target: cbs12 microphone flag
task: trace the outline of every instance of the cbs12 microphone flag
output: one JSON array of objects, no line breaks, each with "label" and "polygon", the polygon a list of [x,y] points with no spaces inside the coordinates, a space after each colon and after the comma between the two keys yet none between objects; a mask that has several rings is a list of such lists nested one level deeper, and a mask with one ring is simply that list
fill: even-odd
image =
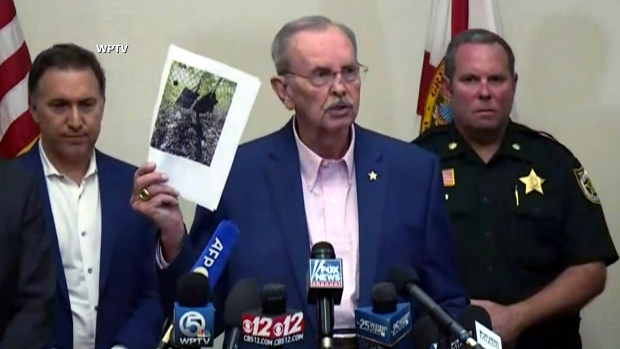
[{"label": "cbs12 microphone flag", "polygon": [[287,312],[283,314],[269,316],[258,311],[256,312],[245,313],[242,315],[243,333],[243,342],[264,346],[277,347],[298,342],[304,340],[304,316],[302,311]]},{"label": "cbs12 microphone flag", "polygon": [[448,45],[452,37],[468,29],[477,28],[486,29],[501,35],[501,26],[499,8],[496,0],[432,0],[431,14],[426,41],[420,81],[416,114],[420,117],[419,134],[432,127],[450,123],[453,119],[453,114],[449,105],[449,101],[442,91],[444,68],[444,57]]}]

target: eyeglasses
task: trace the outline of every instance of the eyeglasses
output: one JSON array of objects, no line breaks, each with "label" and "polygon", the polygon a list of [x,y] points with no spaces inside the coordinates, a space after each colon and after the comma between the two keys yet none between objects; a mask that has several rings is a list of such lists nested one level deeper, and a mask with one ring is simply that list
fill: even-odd
[{"label": "eyeglasses", "polygon": [[361,64],[356,64],[356,65],[344,68],[340,71],[334,72],[328,69],[318,69],[309,75],[304,75],[289,71],[284,71],[279,75],[294,75],[308,80],[314,87],[322,87],[333,84],[338,74],[340,74],[342,80],[347,83],[354,83],[363,80],[369,68]]}]

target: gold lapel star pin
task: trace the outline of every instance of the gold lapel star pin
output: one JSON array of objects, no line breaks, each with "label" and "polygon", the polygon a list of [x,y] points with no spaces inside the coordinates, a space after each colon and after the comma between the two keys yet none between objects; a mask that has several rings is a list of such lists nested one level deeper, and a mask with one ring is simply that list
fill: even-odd
[{"label": "gold lapel star pin", "polygon": [[525,184],[526,188],[525,190],[525,194],[527,194],[533,191],[536,191],[542,194],[543,194],[543,190],[542,185],[545,181],[546,180],[538,176],[534,170],[532,168],[528,176],[522,177],[519,178],[520,181]]},{"label": "gold lapel star pin", "polygon": [[451,150],[455,150],[457,147],[457,143],[455,142],[451,142],[450,144],[449,142],[448,148]]},{"label": "gold lapel star pin", "polygon": [[372,171],[368,174],[369,176],[370,181],[376,181],[377,179],[378,174],[373,171]]}]

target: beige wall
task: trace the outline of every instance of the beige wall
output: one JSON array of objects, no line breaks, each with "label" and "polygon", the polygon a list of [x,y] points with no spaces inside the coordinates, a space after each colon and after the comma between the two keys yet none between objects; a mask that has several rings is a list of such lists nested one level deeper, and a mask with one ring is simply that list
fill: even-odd
[{"label": "beige wall", "polygon": [[[134,0],[130,1],[110,0],[15,0],[23,31],[33,56],[55,42],[71,41],[95,50],[95,44],[129,44],[128,54],[100,54],[109,80],[108,101],[99,148],[137,165],[146,159],[150,120],[167,49],[171,43],[227,63],[258,76],[263,84],[243,138],[249,140],[280,127],[289,116],[269,88],[268,79],[273,72],[269,51],[272,38],[283,23],[298,16],[319,13],[350,24],[358,35],[360,60],[371,68],[364,84],[359,122],[368,127],[404,140],[411,140],[419,129],[415,111],[421,63],[431,0],[226,0]],[[620,193],[617,180],[620,175],[620,82],[620,2],[616,0],[499,0],[504,34],[515,50],[520,77],[516,103],[520,120],[534,127],[546,130],[568,145],[586,166],[602,198],[612,233],[620,248]],[[583,329],[586,349],[616,348],[620,308],[620,268],[615,266],[610,269],[607,291],[585,310]],[[184,210],[188,223],[193,218],[193,206],[185,202]]]}]

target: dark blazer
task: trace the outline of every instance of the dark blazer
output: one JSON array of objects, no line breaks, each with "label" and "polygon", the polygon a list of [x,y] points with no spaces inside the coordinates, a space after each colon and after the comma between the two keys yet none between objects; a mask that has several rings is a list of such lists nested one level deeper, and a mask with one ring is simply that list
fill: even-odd
[{"label": "dark blazer", "polygon": [[[291,121],[279,131],[239,147],[219,207],[215,213],[198,207],[190,234],[185,239],[180,253],[169,267],[161,271],[162,295],[169,313],[174,300],[175,280],[190,269],[220,221],[225,218],[234,221],[240,229],[240,235],[227,264],[226,270],[216,287],[216,333],[222,332],[222,308],[226,295],[238,279],[252,276],[262,285],[269,283],[283,283],[287,291],[287,303],[289,307],[303,310],[305,314],[305,340],[292,346],[298,348],[315,348],[317,344],[317,308],[306,303],[306,277],[310,247],[303,197],[299,158]],[[354,154],[358,198],[360,253],[359,306],[371,306],[371,291],[373,284],[386,280],[389,268],[396,265],[408,265],[416,269],[421,279],[421,287],[438,303],[455,317],[468,304],[456,274],[451,227],[446,207],[438,158],[417,147],[367,130],[355,125],[356,139]],[[409,335],[400,346],[404,348],[414,346]],[[376,182],[368,180],[371,170],[378,174]]]},{"label": "dark blazer", "polygon": [[[133,178],[136,167],[113,158],[97,150],[96,155],[102,215],[99,294],[95,349],[109,349],[116,344],[123,345],[130,349],[152,349],[159,343],[163,319],[157,288],[157,279],[154,258],[156,242],[156,231],[153,225],[141,215],[132,210],[129,201],[133,186]],[[56,231],[38,145],[36,144],[20,158],[22,164],[33,172],[43,199],[46,232],[52,242],[54,265],[58,278],[54,311],[54,325],[53,336],[47,348],[69,349],[73,347],[72,318],[66,281],[57,239]]]},{"label": "dark blazer", "polygon": [[52,313],[55,279],[50,242],[45,232],[43,215],[40,198],[32,175],[16,163],[0,159],[0,349],[26,348],[42,349],[50,338],[52,327]]}]

